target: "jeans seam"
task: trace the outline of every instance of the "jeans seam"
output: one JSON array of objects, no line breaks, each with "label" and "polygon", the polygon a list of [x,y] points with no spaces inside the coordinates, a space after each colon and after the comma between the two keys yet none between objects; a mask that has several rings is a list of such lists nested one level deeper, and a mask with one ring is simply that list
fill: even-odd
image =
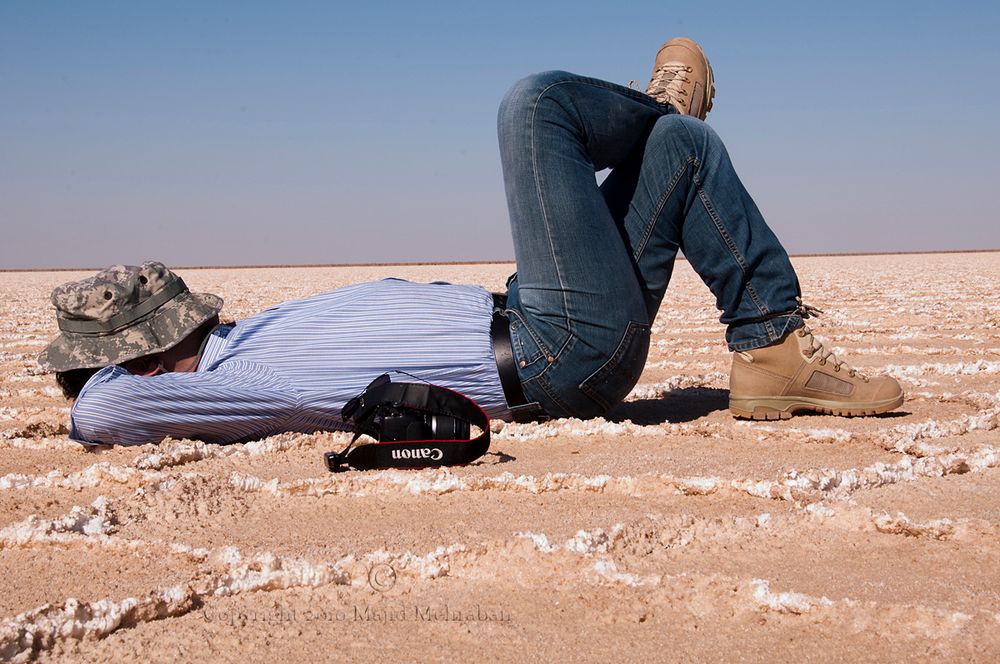
[{"label": "jeans seam", "polygon": [[563,355],[571,350],[577,339],[576,335],[571,334],[567,336],[566,340],[555,353],[546,353],[546,358],[551,357],[553,361],[549,362],[547,360],[547,365],[543,370],[539,372],[538,376],[543,376],[551,370]]},{"label": "jeans seam", "polygon": [[584,394],[596,402],[606,410],[610,409],[614,404],[608,402],[591,386],[594,382],[602,379],[607,375],[618,369],[621,360],[630,347],[630,343],[635,335],[643,330],[648,331],[652,328],[650,324],[636,321],[629,321],[626,330],[614,352],[602,365],[579,384],[578,389]]},{"label": "jeans seam", "polygon": [[[520,352],[521,358],[526,362],[525,368],[532,366],[542,359],[546,360],[544,368],[529,380],[541,377],[548,373],[563,354],[569,352],[577,340],[577,336],[573,334],[567,334],[565,340],[556,351],[551,351],[531,327],[522,313],[514,309],[508,309],[516,318],[519,324],[518,329],[526,331],[538,348],[539,352],[537,356],[530,358],[525,352],[518,337],[518,343],[514,346],[516,355]],[[514,329],[515,325],[511,323],[513,337],[517,335]],[[547,361],[550,356],[553,361]]]},{"label": "jeans seam", "polygon": [[[526,331],[538,348],[539,352],[539,356],[549,356],[551,353],[545,344],[531,328],[521,313],[513,309],[508,309],[508,317],[512,314],[516,317],[519,324],[519,328]],[[529,360],[525,357],[528,364],[532,364],[537,361],[538,357]]]},{"label": "jeans seam", "polygon": [[563,298],[563,311],[566,328],[572,338],[574,330],[571,318],[562,269],[559,264],[557,254],[551,242],[551,234],[548,214],[541,195],[540,171],[536,159],[538,152],[535,142],[535,120],[539,103],[544,96],[552,89],[558,86],[572,83],[605,89],[624,93],[629,96],[648,105],[650,104],[661,110],[670,110],[668,106],[661,104],[648,95],[606,82],[582,77],[571,76],[563,80],[552,82],[538,92],[532,104],[530,122],[530,143],[532,150],[532,167],[536,188],[536,194],[538,198],[549,246]]},{"label": "jeans seam", "polygon": [[[715,229],[723,240],[732,257],[745,277],[747,276],[747,266],[743,257],[739,251],[715,210],[710,198],[701,184],[700,180],[696,178],[696,183],[698,190],[698,195]],[[748,281],[746,291],[761,315],[767,315],[769,311],[759,298],[756,291]]]},{"label": "jeans seam", "polygon": [[[699,172],[703,164],[701,160],[695,157],[696,171],[694,175],[694,182],[698,196],[712,223],[727,247],[731,256],[735,260],[743,275],[747,277],[747,266],[744,258],[736,246],[715,209],[707,192],[704,188]],[[752,302],[757,308],[761,315],[767,315],[770,311],[761,301],[751,283],[747,279],[747,292]],[[692,144],[697,145],[694,137],[688,128],[682,124]]]},{"label": "jeans seam", "polygon": [[523,354],[523,360],[525,363],[525,367],[531,366],[539,359],[544,356],[544,351],[540,348],[536,346],[536,351],[532,354],[530,354],[525,350],[519,334],[520,330],[516,329],[512,324],[511,329],[512,343],[516,344]]},{"label": "jeans seam", "polygon": [[541,193],[543,188],[540,179],[540,170],[537,160],[538,149],[536,145],[535,134],[536,117],[539,103],[548,91],[557,84],[553,83],[539,92],[532,103],[531,115],[529,120],[532,168],[536,189],[535,193],[539,203],[551,255],[556,274],[563,297],[563,312],[567,329],[571,330],[568,301],[566,294],[566,287],[563,276],[563,270],[560,265],[558,257],[552,242],[552,236],[548,213]]},{"label": "jeans seam", "polygon": [[690,155],[687,159],[675,172],[656,205],[652,215],[648,221],[642,237],[635,252],[633,252],[633,259],[638,263],[641,259],[648,241],[651,236],[656,223],[667,201],[672,196],[677,185],[684,174],[688,169],[696,160],[695,155]]},{"label": "jeans seam", "polygon": [[[760,297],[753,285],[749,280],[746,285],[746,289],[748,294],[763,315],[768,314],[770,310]],[[773,325],[770,319],[763,321],[763,323],[765,330],[771,340],[775,340],[777,338],[777,334]]]},{"label": "jeans seam", "polygon": [[551,401],[558,405],[563,413],[571,413],[572,409],[560,398],[550,386],[544,375],[545,370],[534,377],[525,382],[539,387]]},{"label": "jeans seam", "polygon": [[[795,315],[790,315],[785,318],[785,323],[780,333],[772,324],[773,336],[769,334],[765,337],[757,337],[734,343],[728,344],[730,350],[734,352],[752,350],[769,345],[784,338],[787,334],[801,326],[790,327],[796,322],[801,323],[801,318]],[[770,323],[773,321],[766,321]]]}]

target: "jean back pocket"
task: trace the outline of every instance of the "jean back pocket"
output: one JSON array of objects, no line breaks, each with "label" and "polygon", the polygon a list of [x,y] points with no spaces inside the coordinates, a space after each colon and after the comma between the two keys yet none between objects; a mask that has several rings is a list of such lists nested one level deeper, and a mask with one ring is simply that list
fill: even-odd
[{"label": "jean back pocket", "polygon": [[598,404],[606,411],[624,399],[636,384],[645,365],[650,343],[650,324],[630,322],[615,352],[604,364],[579,385],[579,390]]}]

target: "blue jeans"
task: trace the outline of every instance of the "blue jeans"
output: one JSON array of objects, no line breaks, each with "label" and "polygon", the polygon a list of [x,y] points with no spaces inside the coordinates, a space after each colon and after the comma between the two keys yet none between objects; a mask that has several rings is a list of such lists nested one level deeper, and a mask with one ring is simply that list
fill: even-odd
[{"label": "blue jeans", "polygon": [[[772,344],[803,324],[796,311],[800,287],[787,255],[735,173],[721,140],[707,124],[659,103],[643,93],[603,81],[557,71],[532,75],[516,83],[501,102],[497,128],[518,272],[508,282],[508,309],[513,347],[525,395],[554,417],[592,417],[601,415],[624,398],[639,379],[648,352],[651,324],[662,301],[679,249],[715,295],[730,350],[747,350]],[[595,171],[613,169],[601,186],[597,185]]]}]

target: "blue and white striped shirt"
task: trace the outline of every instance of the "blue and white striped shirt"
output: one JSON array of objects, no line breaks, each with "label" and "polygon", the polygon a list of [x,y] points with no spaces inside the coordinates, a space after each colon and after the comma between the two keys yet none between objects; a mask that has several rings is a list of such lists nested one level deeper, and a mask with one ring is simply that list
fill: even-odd
[{"label": "blue and white striped shirt", "polygon": [[207,340],[196,372],[163,374],[152,377],[135,376],[117,365],[102,369],[84,386],[71,412],[71,437],[82,442],[128,445],[160,441],[167,436],[192,438],[221,443],[255,439],[283,431],[308,432],[345,429],[339,414],[343,405],[377,376],[388,371],[396,381],[415,381],[399,371],[462,393],[477,402],[491,418],[509,418],[489,333],[493,307],[491,293],[479,287],[441,283],[422,284],[389,278],[382,281],[355,285],[301,300],[286,302],[232,325],[217,328]]}]

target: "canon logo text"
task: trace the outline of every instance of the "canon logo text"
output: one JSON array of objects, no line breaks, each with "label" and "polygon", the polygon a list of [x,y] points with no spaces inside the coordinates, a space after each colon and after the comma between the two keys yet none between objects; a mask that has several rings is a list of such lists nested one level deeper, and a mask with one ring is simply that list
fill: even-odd
[{"label": "canon logo text", "polygon": [[442,450],[438,448],[430,448],[425,447],[421,448],[399,449],[391,450],[391,456],[393,460],[406,459],[421,459],[440,460],[443,456]]}]

